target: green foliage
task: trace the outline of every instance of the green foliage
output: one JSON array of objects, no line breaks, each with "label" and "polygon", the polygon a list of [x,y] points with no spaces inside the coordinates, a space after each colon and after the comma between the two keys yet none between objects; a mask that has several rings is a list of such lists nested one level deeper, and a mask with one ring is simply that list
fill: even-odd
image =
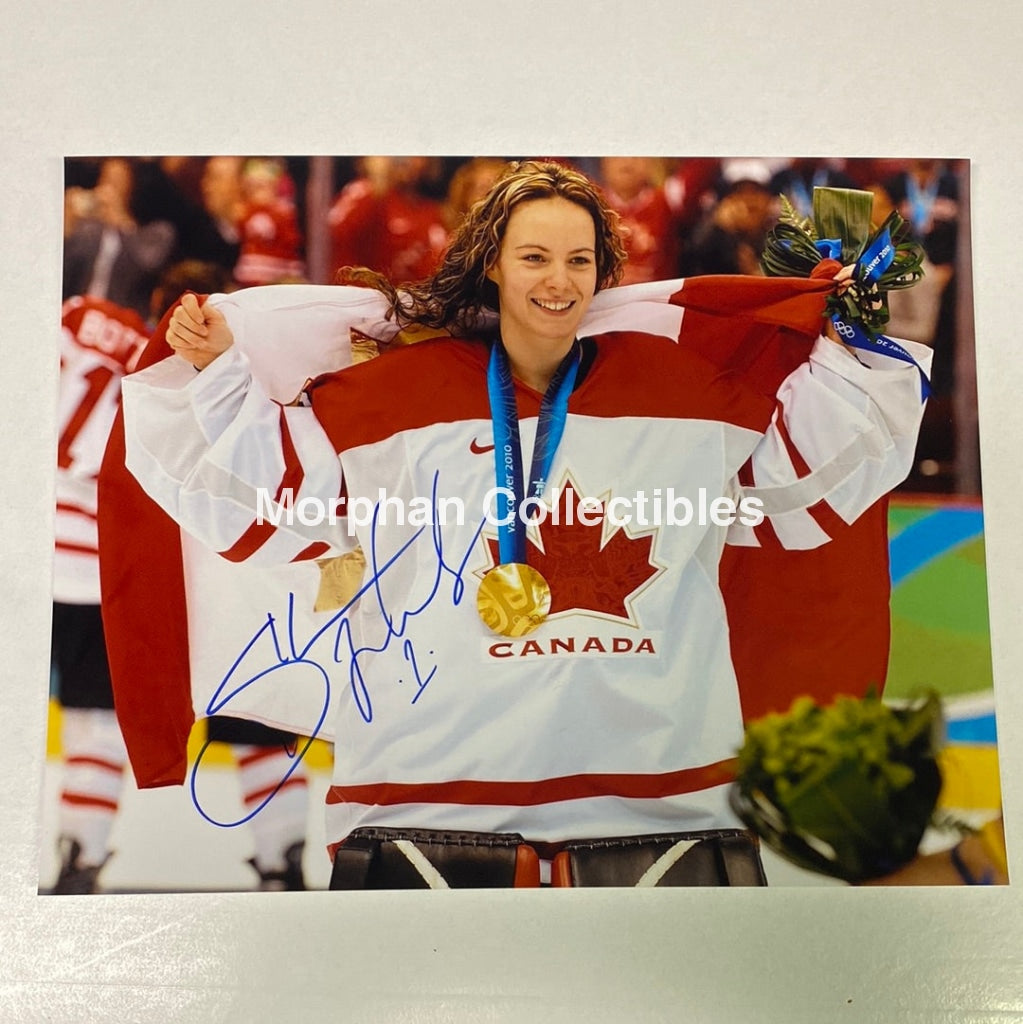
[{"label": "green foliage", "polygon": [[815,188],[813,194],[813,216],[818,238],[839,239],[842,243],[842,253],[840,259],[843,265],[855,262],[863,252],[867,241],[871,234],[872,192],[840,188]]},{"label": "green foliage", "polygon": [[936,758],[943,728],[939,699],[934,694],[906,708],[891,708],[872,696],[860,700],[842,696],[826,708],[805,697],[797,700],[786,714],[772,714],[749,724],[738,757],[738,775],[731,793],[732,808],[773,850],[802,867],[855,882],[889,873],[912,858],[935,809],[941,781]]},{"label": "green foliage", "polygon": [[894,210],[880,227],[871,231],[872,194],[866,191],[834,188],[815,188],[813,195],[813,219],[802,219],[783,195],[779,222],[768,235],[760,265],[768,276],[808,277],[823,258],[815,243],[823,239],[838,239],[841,244],[840,262],[844,265],[856,264],[861,256],[886,231],[890,234],[895,252],[893,261],[876,282],[855,281],[841,296],[833,295],[828,300],[827,316],[838,315],[847,322],[860,324],[872,339],[881,334],[889,319],[888,292],[910,287],[922,278],[923,249],[910,237],[908,226]]}]

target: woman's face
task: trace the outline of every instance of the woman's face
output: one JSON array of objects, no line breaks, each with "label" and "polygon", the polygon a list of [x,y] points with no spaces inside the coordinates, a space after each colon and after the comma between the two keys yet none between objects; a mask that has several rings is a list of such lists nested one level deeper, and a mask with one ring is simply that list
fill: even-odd
[{"label": "woman's face", "polygon": [[594,295],[597,281],[595,227],[590,213],[583,207],[560,197],[524,201],[510,215],[497,259],[486,275],[498,287],[501,334],[506,347],[523,346],[541,351],[554,348],[567,350]]}]

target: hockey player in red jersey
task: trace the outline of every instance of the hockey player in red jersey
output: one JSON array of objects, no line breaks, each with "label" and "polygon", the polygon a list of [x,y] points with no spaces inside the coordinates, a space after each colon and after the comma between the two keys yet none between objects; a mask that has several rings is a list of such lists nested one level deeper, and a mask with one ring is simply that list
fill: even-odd
[{"label": "hockey player in red jersey", "polygon": [[132,367],[148,338],[148,330],[139,315],[98,297],[71,297],[63,305],[62,318],[56,490],[56,532],[53,593],[52,656],[57,675],[57,695],[63,708],[61,739],[64,762],[58,819],[61,868],[54,890],[57,894],[94,891],[99,872],[109,855],[108,841],[120,800],[127,754],[115,717],[100,611],[96,480],[107,438],[120,400],[120,378]]},{"label": "hockey player in red jersey", "polygon": [[[368,563],[360,601],[322,612],[313,638],[296,635],[292,610],[268,614],[247,652],[270,629],[279,662],[223,680],[233,695],[279,671],[268,705],[278,711],[293,695],[284,678],[337,679],[335,777],[326,802],[334,888],[540,884],[758,884],[764,881],[753,839],[736,826],[725,799],[746,700],[718,573],[724,547],[815,549],[868,512],[907,472],[922,406],[918,371],[871,355],[857,359],[821,328],[824,301],[850,273],[806,281],[673,282],[616,291],[623,255],[610,210],[586,178],[558,164],[513,167],[462,225],[435,277],[402,293],[375,279],[396,320],[446,330],[446,335],[315,380],[297,405],[269,400],[218,306],[187,296],[170,319],[166,338],[176,354],[125,381],[127,465],[153,499],[189,532],[233,562],[321,562],[361,545]],[[370,518],[268,519],[260,513],[260,492],[280,501],[287,490],[292,500],[352,510],[361,500],[376,510]],[[459,497],[470,510],[484,508],[496,482],[511,494],[510,515],[440,524],[440,498]],[[380,518],[386,500],[432,498],[431,524]],[[337,296],[377,321],[385,309],[354,288]],[[705,515],[757,499],[768,518]],[[753,334],[767,328],[777,342],[780,324],[790,324],[777,346],[754,348]],[[839,634],[826,608],[813,615],[829,642]],[[853,644],[875,651],[877,636],[856,636]]]},{"label": "hockey player in red jersey", "polygon": [[[100,872],[110,856],[109,840],[121,802],[127,753],[116,718],[100,610],[101,594],[97,526],[97,474],[120,401],[121,377],[132,369],[150,334],[139,315],[98,297],[70,297],[63,305],[58,423],[52,655],[61,710],[62,775],[58,815],[59,874],[52,890],[55,894],[92,893],[100,887]],[[308,802],[305,766],[292,773],[287,790],[248,822],[256,853],[250,862],[263,889],[304,889],[302,863]],[[251,812],[293,761],[285,750],[294,746],[295,736],[248,721],[210,718],[208,732],[211,739],[233,745],[244,807]],[[177,295],[189,287],[221,288],[227,277],[213,265],[188,260],[168,269],[152,296],[154,315],[159,318]],[[147,669],[141,662],[132,669],[135,683],[143,686]]]}]

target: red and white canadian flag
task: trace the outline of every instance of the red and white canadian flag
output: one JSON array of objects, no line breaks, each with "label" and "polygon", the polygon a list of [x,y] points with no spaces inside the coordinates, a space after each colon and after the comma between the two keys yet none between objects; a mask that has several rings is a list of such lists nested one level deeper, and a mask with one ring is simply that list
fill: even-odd
[{"label": "red and white canadian flag", "polygon": [[[726,546],[720,566],[720,581],[728,612],[732,654],[745,719],[786,707],[801,693],[826,701],[840,693],[859,695],[884,684],[889,646],[889,582],[885,503],[882,499],[849,525],[823,503],[809,511],[832,540],[811,550],[785,550],[773,535],[769,519],[756,529],[759,546]],[[118,414],[100,474],[99,526],[103,613],[116,706],[137,781],[141,788],[182,783],[186,773],[186,745],[197,707],[203,714],[204,699],[192,694],[210,683],[192,678],[208,646],[217,642],[216,599],[200,593],[214,574],[192,570],[178,527],[146,494],[125,468],[124,422]],[[727,370],[741,374],[750,386],[773,398],[785,377],[806,359],[822,327],[825,301],[835,285],[826,279],[707,277],[610,289],[597,294],[579,332],[589,334],[628,330],[670,337]],[[274,399],[292,400],[308,379],[353,362],[352,336],[389,339],[395,328],[382,320],[383,298],[367,289],[290,285],[251,289],[215,299],[228,318],[248,315],[260,328],[244,335],[253,371]],[[271,587],[275,572],[222,562],[216,574],[220,594],[251,589],[254,578]],[[168,312],[138,364],[140,370],[172,354],[165,337]],[[315,723],[277,722],[303,733]],[[232,589],[230,573],[235,570],[248,574]],[[810,472],[791,451],[797,473]]]}]

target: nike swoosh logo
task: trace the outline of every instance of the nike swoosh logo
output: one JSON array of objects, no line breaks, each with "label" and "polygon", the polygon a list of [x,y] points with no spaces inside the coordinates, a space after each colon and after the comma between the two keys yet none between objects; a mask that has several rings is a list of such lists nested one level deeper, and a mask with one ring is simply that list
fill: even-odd
[{"label": "nike swoosh logo", "polygon": [[470,443],[470,451],[475,454],[484,454],[493,451],[495,447],[495,444],[485,445],[480,445],[475,438]]}]

